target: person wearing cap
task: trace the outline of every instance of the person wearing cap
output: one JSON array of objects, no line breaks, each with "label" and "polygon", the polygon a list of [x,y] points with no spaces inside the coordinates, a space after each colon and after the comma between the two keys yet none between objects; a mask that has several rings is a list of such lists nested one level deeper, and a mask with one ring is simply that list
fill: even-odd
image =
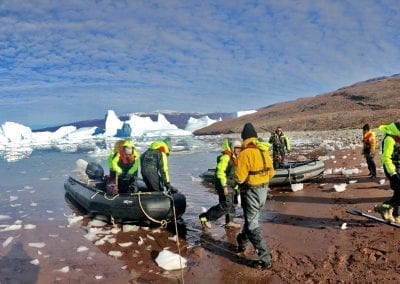
[{"label": "person wearing cap", "polygon": [[269,142],[273,147],[273,161],[274,169],[276,169],[280,168],[285,159],[286,153],[286,152],[290,152],[291,148],[290,143],[290,141],[287,136],[283,133],[282,128],[283,127],[277,127],[275,131],[276,132],[271,132],[271,136],[269,140]]},{"label": "person wearing cap", "polygon": [[108,163],[110,170],[110,180],[115,181],[117,175],[118,177],[117,183],[118,185],[118,190],[120,193],[124,193],[137,190],[136,183],[138,172],[140,155],[135,146],[134,142],[131,140],[119,140],[115,145],[113,150],[110,154],[108,158]]},{"label": "person wearing cap", "polygon": [[261,269],[268,269],[272,267],[272,261],[270,251],[265,241],[262,236],[262,232],[259,224],[260,212],[265,204],[267,197],[267,193],[269,189],[268,184],[270,180],[275,174],[271,157],[268,150],[269,146],[268,142],[263,142],[258,139],[257,133],[251,123],[246,123],[243,128],[241,135],[243,141],[242,150],[237,160],[237,165],[235,171],[235,177],[236,181],[239,185],[241,201],[244,217],[244,225],[241,232],[237,235],[238,251],[239,254],[244,254],[246,250],[246,246],[250,242],[257,251],[258,259],[252,263],[254,267]]},{"label": "person wearing cap", "polygon": [[200,214],[199,218],[203,228],[211,228],[211,221],[215,221],[224,215],[225,215],[225,228],[240,228],[240,224],[234,221],[235,213],[234,200],[236,183],[234,179],[234,175],[237,158],[241,150],[241,142],[237,140],[232,141],[230,144],[228,140],[223,141],[221,154],[217,158],[217,163],[215,177],[215,186],[219,199],[219,204],[213,206],[206,212]]},{"label": "person wearing cap", "polygon": [[400,219],[398,210],[400,203],[400,120],[386,125],[379,126],[379,129],[383,134],[381,161],[385,175],[389,180],[391,189],[393,189],[393,196],[388,200],[374,207],[376,212],[379,212],[386,221],[400,223]]},{"label": "person wearing cap", "polygon": [[374,157],[376,149],[376,137],[375,133],[371,130],[369,124],[365,124],[363,127],[363,152],[362,152],[366,160],[367,166],[368,164],[369,176],[372,178],[376,178],[376,165],[374,161]]},{"label": "person wearing cap", "polygon": [[140,162],[141,166],[141,172],[143,180],[150,191],[162,191],[166,190],[173,193],[178,191],[171,185],[170,181],[168,161],[168,157],[171,151],[171,142],[169,138],[166,139],[152,142],[150,146],[141,156]]}]

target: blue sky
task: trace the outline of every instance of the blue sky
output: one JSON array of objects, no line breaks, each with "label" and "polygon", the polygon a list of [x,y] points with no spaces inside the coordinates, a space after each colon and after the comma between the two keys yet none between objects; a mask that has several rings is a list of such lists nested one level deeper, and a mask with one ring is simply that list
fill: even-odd
[{"label": "blue sky", "polygon": [[276,103],[324,93],[367,79],[400,73],[400,6],[398,1],[341,0],[289,1],[81,1],[12,1],[0,1],[0,122],[13,121],[35,128],[88,119],[104,117],[108,109],[114,109],[118,115],[130,113],[163,110],[194,112],[234,111],[256,109]]}]

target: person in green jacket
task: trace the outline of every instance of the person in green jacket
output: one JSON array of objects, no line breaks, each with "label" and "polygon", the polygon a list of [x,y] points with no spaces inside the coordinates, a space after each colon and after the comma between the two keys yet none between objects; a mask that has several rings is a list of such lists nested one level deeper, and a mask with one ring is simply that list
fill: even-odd
[{"label": "person in green jacket", "polygon": [[168,157],[172,149],[171,142],[169,138],[159,141],[154,141],[146,151],[142,155],[140,160],[141,166],[141,172],[143,180],[150,191],[162,191],[166,190],[169,192],[174,193],[179,191],[171,185],[170,181],[168,161]]},{"label": "person in green jacket", "polygon": [[386,221],[400,223],[400,218],[398,210],[400,203],[400,120],[387,125],[383,125],[379,126],[379,129],[384,135],[382,143],[382,148],[381,161],[385,175],[389,180],[391,189],[393,189],[393,196],[388,200],[379,205],[375,206],[375,211],[380,213]]},{"label": "person in green jacket", "polygon": [[272,132],[269,141],[273,148],[273,163],[274,169],[276,169],[280,168],[282,163],[284,162],[286,154],[286,152],[290,152],[291,148],[290,141],[286,135],[283,132],[281,127],[277,127],[275,131],[276,132]]},{"label": "person in green jacket", "polygon": [[225,215],[226,228],[240,228],[240,224],[235,222],[234,223],[235,211],[234,202],[236,183],[234,179],[234,175],[237,157],[241,150],[241,142],[237,140],[230,142],[226,139],[222,144],[222,150],[221,155],[218,156],[215,177],[215,186],[219,199],[219,204],[213,206],[206,212],[200,214],[199,218],[203,228],[211,228],[211,224],[210,221],[215,221],[224,215]]},{"label": "person in green jacket", "polygon": [[[118,183],[118,190],[120,193],[133,192],[137,190],[136,184],[138,172],[140,155],[135,146],[134,142],[131,140],[119,140],[116,144],[113,150],[110,154],[108,158],[108,163],[110,170],[110,180]],[[116,180],[116,176],[118,179]]]}]

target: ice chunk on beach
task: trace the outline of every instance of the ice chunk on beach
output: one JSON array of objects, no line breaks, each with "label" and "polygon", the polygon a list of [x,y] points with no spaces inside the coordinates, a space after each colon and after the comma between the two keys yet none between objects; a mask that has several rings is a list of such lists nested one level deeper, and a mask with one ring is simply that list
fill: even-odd
[{"label": "ice chunk on beach", "polygon": [[187,263],[187,260],[179,255],[168,250],[162,250],[159,254],[155,260],[158,266],[159,266],[165,270],[175,270],[183,268],[185,268]]},{"label": "ice chunk on beach", "polygon": [[335,191],[338,192],[342,192],[346,190],[347,183],[346,185],[346,183],[342,183],[340,184],[336,184],[333,186]]},{"label": "ice chunk on beach", "polygon": [[88,249],[88,248],[84,246],[80,246],[77,248],[77,252],[81,252],[89,250]]},{"label": "ice chunk on beach", "polygon": [[122,256],[122,252],[120,251],[110,251],[109,250],[108,255],[116,257],[121,257]]},{"label": "ice chunk on beach", "polygon": [[37,259],[35,259],[29,262],[34,265],[39,265],[40,261]]},{"label": "ice chunk on beach", "polygon": [[20,224],[12,224],[14,225],[10,225],[1,230],[0,231],[0,232],[9,231],[18,230],[22,228],[22,225]]},{"label": "ice chunk on beach", "polygon": [[294,192],[298,191],[303,189],[303,183],[294,183],[296,184],[291,184],[291,190]]},{"label": "ice chunk on beach", "polygon": [[28,243],[28,246],[36,248],[42,248],[46,246],[47,245],[43,242],[39,242],[35,243]]}]

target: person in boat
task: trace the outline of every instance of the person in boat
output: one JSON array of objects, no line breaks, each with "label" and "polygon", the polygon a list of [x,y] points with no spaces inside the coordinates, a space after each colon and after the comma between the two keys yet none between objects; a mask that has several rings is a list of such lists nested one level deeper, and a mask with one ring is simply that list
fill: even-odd
[{"label": "person in boat", "polygon": [[285,160],[286,152],[290,152],[291,148],[290,141],[287,136],[283,133],[282,128],[283,127],[277,127],[275,131],[276,132],[272,132],[269,141],[273,148],[273,161],[274,169],[276,169],[280,168],[284,161]]},{"label": "person in boat", "polygon": [[363,127],[363,152],[362,152],[366,160],[367,166],[368,164],[369,176],[372,178],[376,178],[376,165],[374,161],[374,159],[376,148],[376,137],[375,133],[371,130],[369,124],[365,124]]},{"label": "person in boat", "polygon": [[141,172],[143,180],[150,191],[162,191],[166,190],[169,192],[174,193],[178,191],[176,188],[171,185],[170,180],[168,161],[168,157],[172,149],[171,144],[171,140],[168,138],[161,141],[154,141],[150,146],[143,154],[140,161],[141,165]]},{"label": "person in boat", "polygon": [[228,140],[224,140],[222,144],[222,152],[217,158],[217,163],[215,175],[215,186],[219,199],[219,204],[213,206],[199,216],[200,221],[203,228],[211,228],[211,221],[215,221],[224,215],[225,215],[226,228],[240,228],[240,224],[234,221],[235,213],[234,200],[236,188],[236,183],[234,179],[234,175],[237,159],[238,156],[241,150],[241,142],[237,140],[232,141],[230,144]]},{"label": "person in boat", "polygon": [[237,236],[238,250],[238,254],[244,254],[249,241],[257,251],[258,259],[253,262],[253,267],[261,269],[268,269],[272,267],[272,261],[270,251],[265,241],[262,237],[261,229],[259,225],[260,212],[264,206],[266,201],[269,188],[268,183],[275,173],[272,160],[269,153],[269,146],[268,142],[259,142],[257,133],[251,123],[246,123],[242,131],[241,136],[243,140],[242,149],[237,161],[237,165],[235,171],[235,179],[239,186],[244,218],[244,225],[241,232]]},{"label": "person in boat", "polygon": [[113,150],[110,154],[108,158],[108,163],[110,170],[110,181],[118,184],[118,192],[122,193],[133,192],[137,190],[136,184],[140,159],[140,155],[135,146],[134,142],[131,140],[119,140],[115,145]]},{"label": "person in boat", "polygon": [[388,200],[374,207],[376,212],[379,212],[386,221],[400,223],[399,209],[400,201],[400,120],[397,121],[387,125],[383,125],[379,126],[379,130],[384,134],[382,144],[381,161],[385,175],[389,180],[391,189],[393,189],[393,196]]}]

